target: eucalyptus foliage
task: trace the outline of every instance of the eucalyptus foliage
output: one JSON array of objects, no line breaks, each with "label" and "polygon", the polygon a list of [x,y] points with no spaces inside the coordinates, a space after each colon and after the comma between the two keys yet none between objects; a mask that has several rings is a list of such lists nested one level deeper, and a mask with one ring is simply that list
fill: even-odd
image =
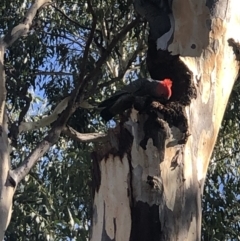
[{"label": "eucalyptus foliage", "polygon": [[239,240],[240,238],[240,179],[240,158],[240,141],[239,130],[240,124],[239,120],[240,116],[240,104],[239,99],[240,95],[239,80],[238,79],[233,89],[219,134],[217,143],[214,150],[207,177],[203,199],[203,241],[218,240]]}]

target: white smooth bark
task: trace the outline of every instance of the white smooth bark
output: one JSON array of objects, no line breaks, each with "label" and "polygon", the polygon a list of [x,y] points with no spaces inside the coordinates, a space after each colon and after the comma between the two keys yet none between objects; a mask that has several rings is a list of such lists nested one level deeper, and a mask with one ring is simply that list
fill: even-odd
[{"label": "white smooth bark", "polygon": [[11,217],[12,211],[12,201],[15,190],[17,183],[10,177],[9,172],[11,167],[10,162],[9,152],[8,133],[8,126],[6,113],[5,109],[6,101],[6,97],[4,63],[4,55],[6,48],[13,44],[17,39],[27,34],[30,28],[32,21],[36,14],[39,9],[45,5],[51,2],[48,0],[36,0],[29,9],[26,14],[24,21],[15,27],[5,36],[0,39],[0,240],[3,240],[5,231],[9,223]]},{"label": "white smooth bark", "polygon": [[[219,1],[191,0],[181,1],[173,0],[172,7],[172,12],[174,20],[174,30],[171,42],[164,34],[164,39],[158,39],[158,47],[167,45],[172,55],[180,55],[180,59],[192,73],[191,82],[197,91],[197,98],[191,100],[190,105],[185,107],[189,128],[190,135],[186,144],[177,144],[178,136],[182,134],[178,126],[171,126],[170,137],[165,140],[162,150],[155,148],[151,139],[147,141],[146,151],[139,146],[139,142],[144,134],[143,127],[146,119],[140,114],[137,124],[130,121],[124,125],[130,132],[133,137],[132,146],[122,154],[120,142],[125,139],[120,137],[123,130],[117,131],[116,140],[112,138],[110,147],[98,154],[98,158],[94,159],[96,182],[95,188],[93,234],[91,241],[96,237],[102,241],[114,240],[149,241],[163,240],[168,241],[182,240],[201,241],[201,196],[209,162],[233,85],[239,74],[239,56],[235,50],[239,45],[240,39],[240,25],[239,0]],[[117,225],[122,219],[122,215],[117,211],[122,204],[122,199],[125,207],[130,211],[126,216],[131,217],[123,224],[124,228]],[[116,191],[123,188],[127,181],[125,198]],[[175,95],[187,95],[188,93],[177,93],[178,89],[173,89],[173,100]],[[166,122],[171,122],[160,111],[162,119]],[[125,228],[126,232],[119,237],[117,232]],[[117,152],[112,156],[112,148],[116,148]],[[105,203],[113,209],[104,208]],[[141,11],[145,11],[143,7],[139,5]],[[179,84],[173,81],[173,87]],[[115,182],[116,171],[118,178]],[[109,229],[113,232],[109,236]],[[163,41],[170,43],[164,45]]]}]

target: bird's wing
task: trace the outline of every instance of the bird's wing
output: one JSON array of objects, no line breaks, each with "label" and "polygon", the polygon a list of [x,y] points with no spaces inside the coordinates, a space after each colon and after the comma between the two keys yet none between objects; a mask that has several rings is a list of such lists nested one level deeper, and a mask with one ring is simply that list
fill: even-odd
[{"label": "bird's wing", "polygon": [[128,93],[132,93],[132,94],[136,93],[143,88],[146,81],[146,79],[140,78],[142,79],[138,79],[132,82],[128,85],[123,88],[123,90],[127,91]]},{"label": "bird's wing", "polygon": [[114,115],[122,113],[126,110],[131,108],[133,104],[134,100],[135,97],[131,94],[127,94],[123,95],[119,98],[117,100],[110,108],[110,110]]},{"label": "bird's wing", "polygon": [[[101,115],[103,119],[107,121],[113,118],[115,115],[123,113],[126,110],[131,108],[134,102],[134,97],[132,94],[126,93],[119,96],[117,97],[109,103],[104,103],[106,104],[105,108],[101,111],[100,115]],[[102,107],[104,107],[103,105]]]},{"label": "bird's wing", "polygon": [[129,92],[123,91],[125,90],[122,90],[118,91],[115,93],[110,97],[103,101],[99,104],[99,107],[105,107],[112,106],[118,99],[119,98],[123,95],[127,94]]}]

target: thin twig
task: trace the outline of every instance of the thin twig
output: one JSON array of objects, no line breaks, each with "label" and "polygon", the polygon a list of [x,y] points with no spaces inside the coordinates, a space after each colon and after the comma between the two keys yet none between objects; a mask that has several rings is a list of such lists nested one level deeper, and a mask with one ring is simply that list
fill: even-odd
[{"label": "thin twig", "polygon": [[74,74],[70,73],[69,73],[61,71],[57,72],[51,71],[52,72],[44,71],[36,71],[32,74],[35,75],[43,75],[54,76],[52,75],[61,76],[71,76]]},{"label": "thin twig", "polygon": [[[60,13],[67,19],[72,23],[78,27],[86,30],[90,30],[90,32],[92,28],[85,26],[84,26],[80,24],[76,21],[67,16],[61,9],[54,5],[52,5],[53,8]],[[102,32],[101,31],[96,29],[96,31]]]},{"label": "thin twig", "polygon": [[87,62],[87,60],[89,53],[90,46],[93,40],[97,22],[97,18],[92,6],[91,1],[92,0],[87,0],[88,6],[93,18],[91,31],[90,32],[89,37],[86,43],[85,50],[84,50],[82,63],[80,67],[81,71],[79,78],[79,81],[82,82],[85,74]]}]

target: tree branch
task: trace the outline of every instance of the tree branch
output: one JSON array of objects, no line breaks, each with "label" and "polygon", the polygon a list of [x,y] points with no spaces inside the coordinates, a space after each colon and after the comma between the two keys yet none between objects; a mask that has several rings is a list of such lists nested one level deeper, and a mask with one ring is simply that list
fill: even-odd
[{"label": "tree branch", "polygon": [[83,56],[83,58],[81,66],[80,65],[81,70],[79,78],[79,82],[81,83],[79,87],[81,88],[81,85],[84,85],[84,77],[86,68],[87,60],[89,52],[90,46],[94,37],[94,33],[96,28],[97,20],[97,18],[94,11],[92,7],[91,0],[87,0],[88,6],[89,9],[91,13],[93,18],[92,25],[92,26],[88,40],[87,40]]},{"label": "tree branch", "polygon": [[2,40],[6,48],[10,46],[19,38],[27,34],[29,31],[32,24],[32,21],[36,14],[38,10],[51,3],[51,1],[49,0],[36,0],[29,9],[26,14],[23,22],[16,26],[2,38]]},{"label": "tree branch", "polygon": [[125,25],[121,31],[115,36],[109,45],[106,50],[101,56],[99,60],[97,62],[95,69],[84,79],[79,92],[80,96],[84,89],[84,88],[88,82],[88,81],[92,80],[94,82],[96,78],[101,70],[102,65],[104,64],[114,48],[118,42],[120,40],[126,35],[128,31],[129,31],[133,28],[139,23],[140,17],[138,16],[129,24]]},{"label": "tree branch", "polygon": [[105,62],[108,57],[111,53],[111,52],[114,48],[118,42],[120,40],[133,28],[139,23],[140,18],[138,15],[130,24],[126,25],[125,26],[113,39],[109,45],[106,50],[97,62],[95,70],[92,72],[90,74],[88,78],[90,78],[90,79],[94,76],[96,76],[99,72],[102,66]]},{"label": "tree branch", "polygon": [[223,160],[229,158],[233,158],[231,159],[236,158],[236,155],[240,153],[240,150],[235,150],[237,151],[233,151],[232,154],[227,154],[219,158],[214,160],[214,162],[219,162]]},{"label": "tree branch", "polygon": [[40,71],[36,71],[32,74],[35,75],[45,75],[54,76],[52,75],[61,76],[71,76],[74,74],[70,73],[69,73],[61,71],[55,72],[51,71],[51,72],[46,71],[42,71],[38,70]]},{"label": "tree branch", "polygon": [[108,140],[107,135],[108,134],[98,133],[80,133],[73,129],[72,127],[67,126],[63,129],[62,133],[68,136],[74,140],[76,141],[83,142],[95,142],[104,141]]},{"label": "tree branch", "polygon": [[[28,174],[31,169],[39,159],[40,158],[48,151],[53,144],[57,142],[59,138],[63,128],[65,127],[66,123],[70,117],[77,107],[78,106],[73,106],[75,102],[71,99],[71,95],[60,102],[53,112],[53,113],[50,117],[50,122],[48,117],[45,118],[45,125],[47,121],[47,123],[52,123],[55,119],[56,121],[52,128],[44,139],[45,140],[41,141],[28,157],[22,162],[20,166],[13,170],[9,170],[9,175],[14,181],[16,185]],[[21,123],[19,130],[23,131],[23,130],[28,128],[28,130],[34,126],[36,125],[36,123],[28,125],[29,123],[25,125]],[[61,113],[60,118],[59,116],[59,112]]]},{"label": "tree branch", "polygon": [[20,166],[13,170],[9,170],[9,176],[14,180],[16,185],[28,174],[31,169],[35,164],[50,148],[58,139],[60,135],[61,131],[61,129],[59,128],[53,128],[49,133],[44,140],[40,142],[37,146],[27,158],[22,162]]},{"label": "tree branch", "polygon": [[[68,96],[60,102],[54,110],[52,114],[46,117],[45,117],[38,121],[32,122],[26,122],[22,121],[19,126],[19,133],[39,129],[39,128],[47,126],[51,124],[58,119],[60,114],[65,110],[68,105],[69,100],[70,102],[71,96]],[[83,101],[76,105],[76,109],[78,107],[80,107],[84,109],[93,109],[96,107],[86,102],[88,101]]]},{"label": "tree branch", "polygon": [[[76,21],[75,21],[67,16],[59,7],[52,5],[53,8],[60,13],[67,19],[72,23],[78,27],[86,30],[91,30],[92,28],[85,26],[84,26],[80,24]],[[96,29],[96,31],[101,32],[101,31]]]},{"label": "tree branch", "polygon": [[[76,140],[84,142],[91,141],[95,141],[104,140],[107,136],[104,134],[97,134],[92,133],[86,134],[81,134],[71,128],[65,128],[66,121],[68,120],[75,108],[72,107],[72,103],[70,101],[67,108],[61,115],[57,120],[53,127],[49,132],[49,134],[45,137],[43,141],[41,141],[28,157],[22,162],[20,166],[13,170],[9,170],[9,175],[14,181],[16,185],[28,174],[31,169],[35,164],[50,148],[53,144],[57,142],[59,138],[62,131],[64,130],[66,134],[67,134]],[[57,117],[53,115],[60,112],[67,104],[70,97],[66,97],[55,109],[52,116]]]},{"label": "tree branch", "polygon": [[52,129],[53,134],[56,130],[60,130],[60,133],[65,126],[67,122],[70,117],[80,105],[81,101],[82,100],[77,100],[80,90],[84,81],[81,81],[84,79],[85,69],[87,63],[87,59],[90,47],[91,44],[93,39],[96,26],[96,17],[91,4],[90,0],[88,0],[88,5],[93,16],[92,28],[88,39],[85,48],[83,56],[83,61],[81,66],[81,72],[79,76],[79,80],[77,85],[70,95],[67,107],[61,114],[59,118],[58,117]]},{"label": "tree branch", "polygon": [[70,101],[70,96],[68,96],[59,103],[54,110],[52,114],[38,121],[34,122],[21,122],[19,126],[19,133],[28,131],[40,128],[49,125],[55,121],[59,118],[59,114],[60,114],[65,110],[68,105],[69,99]]},{"label": "tree branch", "polygon": [[5,88],[6,83],[4,67],[4,57],[5,49],[3,44],[1,40],[0,41],[0,137],[1,137],[3,129],[4,123],[4,117],[6,101],[6,94],[7,96],[6,90],[6,86]]},{"label": "tree branch", "polygon": [[[51,115],[53,119],[56,119],[56,121],[52,128],[44,139],[45,140],[41,141],[28,157],[22,162],[20,166],[13,170],[9,170],[9,176],[15,181],[16,185],[28,174],[31,169],[39,159],[40,158],[48,151],[53,144],[57,142],[59,138],[63,128],[65,127],[66,123],[71,115],[75,110],[78,106],[73,106],[74,103],[70,96],[66,98],[62,101],[61,101],[55,109],[52,115]],[[59,111],[61,114],[60,117],[58,115]],[[62,113],[60,111],[64,110]],[[66,108],[65,110],[63,109]]]},{"label": "tree branch", "polygon": [[[89,74],[85,79],[84,77],[86,64],[90,46],[92,42],[94,36],[94,32],[96,27],[96,17],[91,4],[90,0],[88,0],[89,9],[93,16],[93,20],[92,27],[85,49],[83,57],[83,61],[81,67],[81,72],[79,78],[78,84],[73,91],[70,96],[67,102],[60,109],[63,110],[59,118],[56,117],[59,115],[53,115],[56,120],[52,128],[42,142],[40,142],[36,148],[32,152],[22,163],[18,168],[9,172],[10,177],[18,184],[29,172],[38,160],[38,159],[44,155],[55,142],[59,139],[60,135],[66,124],[69,118],[79,105],[76,98],[82,94],[85,87],[89,79],[91,79],[96,76],[99,72],[101,67],[105,62],[112,50],[120,39],[131,29],[137,24],[139,20],[138,18],[134,20],[129,24],[123,28],[123,29],[113,40],[110,44],[106,53],[100,58],[94,71]],[[32,126],[28,127],[21,123],[19,129],[22,131],[33,127]],[[77,132],[72,130],[71,134],[75,136],[75,138],[78,137]],[[56,109],[60,104],[56,108],[53,113],[60,113]],[[68,102],[67,109],[62,108],[65,107]]]}]

